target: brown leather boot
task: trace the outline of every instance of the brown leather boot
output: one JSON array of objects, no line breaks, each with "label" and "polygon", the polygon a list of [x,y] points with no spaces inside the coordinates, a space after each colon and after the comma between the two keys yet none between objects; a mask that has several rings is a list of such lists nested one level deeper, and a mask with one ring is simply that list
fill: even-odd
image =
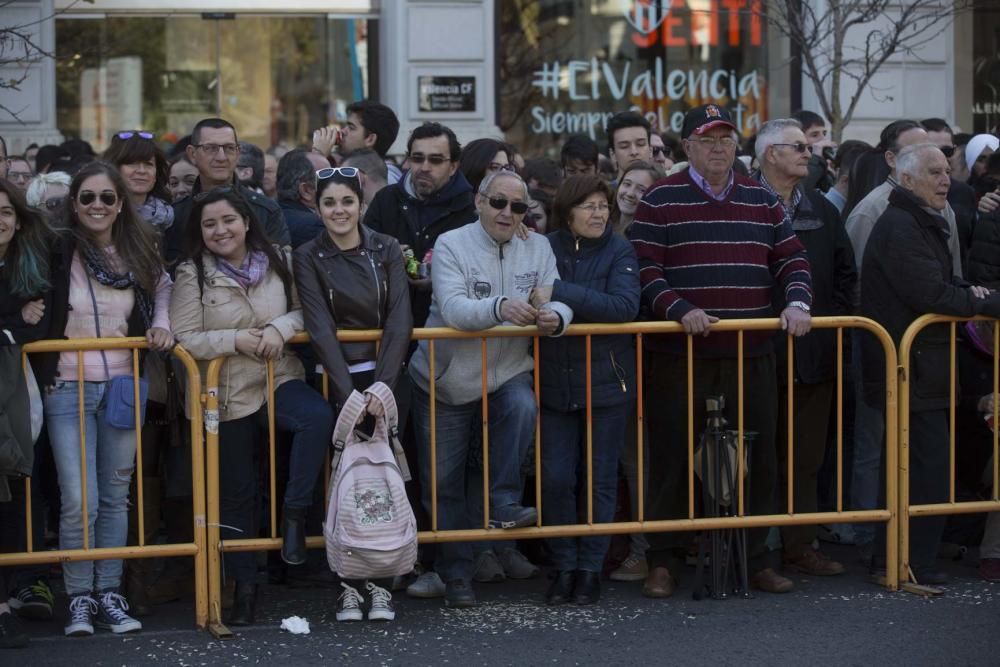
[{"label": "brown leather boot", "polygon": [[842,564],[829,558],[821,552],[809,546],[805,546],[797,553],[784,556],[784,569],[814,576],[832,576],[842,574],[846,571]]},{"label": "brown leather boot", "polygon": [[661,566],[656,566],[651,569],[644,583],[642,590],[642,594],[647,597],[654,598],[666,598],[672,596],[677,586],[676,581],[667,567]]},{"label": "brown leather boot", "polygon": [[794,583],[790,580],[780,575],[772,568],[765,568],[751,576],[751,583],[752,587],[765,592],[780,594],[790,592],[794,587]]}]

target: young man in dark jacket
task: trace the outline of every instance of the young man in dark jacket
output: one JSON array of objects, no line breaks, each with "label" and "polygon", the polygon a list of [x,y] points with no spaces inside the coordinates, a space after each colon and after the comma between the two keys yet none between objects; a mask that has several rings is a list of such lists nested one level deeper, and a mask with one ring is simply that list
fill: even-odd
[{"label": "young man in dark jacket", "polygon": [[[405,249],[410,248],[418,262],[423,262],[439,235],[463,226],[477,219],[472,188],[466,178],[457,170],[461,147],[453,131],[448,127],[435,123],[426,123],[413,131],[407,142],[408,160],[411,168],[399,182],[384,188],[377,193],[365,215],[364,224],[375,231],[393,236]],[[431,279],[410,276],[411,293],[414,327],[422,327],[427,318],[431,300]]]},{"label": "young man in dark jacket", "polygon": [[[760,170],[754,177],[778,198],[798,238],[805,246],[810,262],[813,296],[811,313],[815,316],[847,315],[851,312],[857,280],[853,251],[837,209],[817,190],[804,191],[802,183],[809,173],[809,146],[800,123],[792,118],[766,122],[758,134],[755,147]],[[833,329],[820,329],[794,340],[794,456],[793,505],[788,512],[808,513],[817,512],[817,474],[823,460],[836,379],[836,335]],[[816,525],[785,526],[781,530],[785,569],[818,576],[841,574],[846,570],[842,564],[829,559],[811,546],[818,536]],[[780,340],[777,345],[778,381],[780,387],[777,456],[782,486],[781,503],[787,496],[787,437],[786,428],[788,399],[786,346]]]},{"label": "young man in dark jacket", "polygon": [[[889,197],[889,205],[874,226],[864,251],[861,314],[883,324],[898,347],[905,330],[919,317],[928,313],[966,317],[981,314],[993,317],[1000,315],[1000,294],[970,284],[954,274],[952,255],[948,247],[948,225],[940,213],[946,207],[950,181],[947,159],[936,145],[925,143],[906,147],[897,155],[896,168],[899,180]],[[949,432],[950,372],[948,327],[940,325],[927,328],[917,339],[911,354],[909,473],[911,504],[947,502],[949,485]],[[918,582],[928,584],[946,583],[947,575],[934,566],[945,523],[945,516],[912,519],[910,533],[910,565]],[[881,347],[873,337],[864,337],[862,346],[865,398],[873,408],[884,404],[884,361]],[[885,532],[877,531],[874,568],[884,564]]]}]

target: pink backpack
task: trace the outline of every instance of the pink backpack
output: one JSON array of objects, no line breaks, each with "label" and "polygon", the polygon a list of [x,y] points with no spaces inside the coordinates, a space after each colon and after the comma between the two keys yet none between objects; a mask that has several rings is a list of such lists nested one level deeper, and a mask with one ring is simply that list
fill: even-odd
[{"label": "pink backpack", "polygon": [[408,500],[404,483],[411,477],[397,435],[397,410],[392,392],[385,383],[377,382],[366,391],[382,403],[385,416],[377,420],[373,435],[369,439],[354,428],[365,406],[366,396],[354,390],[340,412],[333,435],[334,453],[330,483],[330,495],[324,534],[329,565],[342,579],[380,578],[407,574],[413,569],[417,556],[417,535],[416,520]]}]

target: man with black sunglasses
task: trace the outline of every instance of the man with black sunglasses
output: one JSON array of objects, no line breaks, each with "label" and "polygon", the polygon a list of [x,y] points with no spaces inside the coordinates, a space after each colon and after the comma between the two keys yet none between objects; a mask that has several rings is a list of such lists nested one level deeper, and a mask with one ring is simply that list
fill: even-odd
[{"label": "man with black sunglasses", "polygon": [[264,195],[240,184],[236,177],[236,170],[240,149],[236,131],[232,124],[222,118],[206,118],[196,123],[191,136],[191,143],[186,149],[188,158],[198,169],[199,174],[190,195],[174,202],[174,224],[165,232],[163,248],[164,257],[168,264],[172,264],[182,257],[184,251],[185,235],[194,198],[203,192],[225,187],[235,188],[249,203],[257,219],[263,226],[270,241],[282,246],[290,246],[291,238],[281,209],[277,203]]},{"label": "man with black sunglasses", "polygon": [[[511,528],[534,525],[538,516],[535,508],[522,506],[523,487],[521,472],[534,437],[537,412],[532,379],[531,337],[494,338],[487,340],[486,398],[483,394],[482,349],[478,339],[436,341],[435,365],[431,367],[428,341],[421,341],[411,360],[409,373],[414,385],[411,415],[418,445],[423,505],[429,514],[432,509],[430,376],[435,375],[437,527],[444,530],[483,526],[470,509],[475,504],[465,492],[480,493],[481,486],[471,482],[466,470],[478,415],[482,414],[481,400],[486,400],[489,417],[489,489],[490,527]],[[500,325],[537,326],[541,336],[560,335],[572,320],[573,312],[566,304],[551,300],[553,285],[559,276],[553,251],[546,238],[536,233],[521,239],[516,233],[528,209],[528,187],[513,171],[497,171],[483,179],[476,200],[480,220],[442,235],[435,249],[433,295],[427,327],[453,327],[465,331],[484,331]],[[437,546],[435,570],[446,583],[445,606],[466,607],[476,604],[471,584],[475,567],[471,543],[450,543]]]},{"label": "man with black sunglasses", "polygon": [[[760,170],[751,176],[780,201],[786,219],[808,253],[813,286],[812,316],[850,315],[853,309],[857,279],[853,251],[836,207],[817,189],[806,190],[802,183],[809,176],[810,149],[801,123],[791,118],[767,121],[758,133],[754,149]],[[817,513],[817,475],[824,458],[836,379],[836,333],[828,329],[813,331],[794,340],[794,393],[793,397],[794,451],[793,508],[787,509],[796,513]],[[817,525],[783,526],[781,533],[785,571],[818,576],[838,575],[845,572],[844,565],[829,558],[812,546],[818,536]],[[788,391],[786,346],[777,344],[779,395],[779,424],[787,424]],[[782,499],[787,498],[787,436],[784,429],[779,429],[777,456]]]},{"label": "man with black sunglasses", "polygon": [[[461,147],[455,134],[450,128],[437,123],[424,123],[412,132],[407,143],[409,169],[400,181],[383,188],[375,195],[364,217],[364,224],[375,231],[393,236],[404,247],[412,250],[417,261],[429,260],[428,254],[441,234],[463,226],[476,219],[472,188],[467,180],[458,169]],[[431,298],[431,278],[411,278],[411,305],[415,327],[422,327],[429,313]]]}]

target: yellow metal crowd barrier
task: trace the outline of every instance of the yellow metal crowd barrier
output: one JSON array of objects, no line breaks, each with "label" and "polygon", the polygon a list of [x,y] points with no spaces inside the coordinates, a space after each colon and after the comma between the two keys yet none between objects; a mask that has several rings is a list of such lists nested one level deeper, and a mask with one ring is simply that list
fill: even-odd
[{"label": "yellow metal crowd barrier", "polygon": [[[909,564],[909,518],[919,517],[1000,511],[1000,460],[998,456],[998,433],[993,431],[992,477],[992,494],[989,500],[956,502],[956,409],[958,397],[956,356],[957,324],[970,321],[990,321],[993,330],[992,351],[992,375],[993,415],[1000,415],[1000,321],[982,317],[962,318],[930,314],[922,317],[913,322],[901,338],[899,349],[899,476],[898,513],[901,518],[899,538],[899,570],[905,583],[919,584]],[[946,325],[949,329],[949,443],[949,488],[948,501],[930,504],[911,504],[909,471],[910,451],[910,395],[912,376],[911,352],[920,334],[931,325]]]},{"label": "yellow metal crowd barrier", "polygon": [[[83,408],[84,384],[79,384],[78,404],[80,409],[80,448],[82,500],[83,548],[49,551],[32,544],[31,478],[25,479],[27,548],[25,552],[0,554],[0,566],[25,565],[58,562],[169,557],[194,557],[196,625],[204,628],[208,619],[207,555],[205,525],[205,475],[202,416],[200,404],[201,382],[196,362],[183,348],[176,346],[172,353],[185,370],[187,390],[191,408],[190,430],[192,455],[193,541],[188,543],[164,544],[145,544],[143,477],[141,473],[143,452],[141,427],[136,429],[136,475],[137,493],[138,545],[109,548],[96,548],[89,530],[87,499],[86,444],[86,425]],[[83,377],[83,352],[94,350],[131,350],[133,378],[141,378],[139,352],[148,347],[145,338],[101,338],[97,339],[49,340],[27,344],[21,349],[24,355],[36,353],[76,353],[78,377]],[[133,383],[136,424],[141,423],[138,381]]]},{"label": "yellow metal crowd barrier", "polygon": [[[418,533],[421,542],[439,542],[620,534],[640,532],[684,531],[827,523],[884,522],[888,548],[886,585],[891,591],[898,587],[900,569],[907,565],[905,530],[901,541],[898,516],[1000,508],[995,492],[991,503],[948,504],[941,507],[909,507],[906,503],[906,440],[897,450],[897,425],[906,425],[906,412],[897,415],[897,354],[889,334],[874,321],[857,317],[813,318],[813,329],[835,329],[837,345],[836,414],[837,493],[835,511],[807,513],[796,512],[792,502],[794,447],[793,420],[795,395],[793,378],[789,377],[787,437],[788,485],[787,512],[763,515],[744,512],[744,484],[737,484],[735,516],[707,517],[696,515],[694,450],[703,425],[695,423],[693,368],[697,361],[691,336],[687,340],[688,374],[687,460],[688,504],[686,517],[648,518],[642,493],[638,494],[635,522],[593,523],[592,431],[588,423],[586,438],[587,522],[573,525],[543,525],[540,418],[535,429],[535,486],[538,520],[535,526],[505,530],[489,529],[489,458],[488,401],[482,400],[483,476],[483,524],[481,528],[445,531],[437,527],[435,346],[438,340],[479,339],[484,370],[487,364],[487,340],[498,337],[534,337],[535,402],[539,407],[539,343],[535,327],[500,327],[482,332],[464,332],[443,328],[413,330],[413,339],[429,341],[430,387],[431,529]],[[110,549],[92,548],[85,534],[85,548],[65,551],[38,551],[29,543],[27,553],[0,554],[0,565],[120,558],[126,559],[174,556],[192,556],[195,562],[196,622],[221,637],[229,632],[222,623],[222,553],[280,549],[276,488],[276,434],[273,401],[268,401],[270,509],[270,536],[233,540],[220,539],[219,445],[218,441],[220,374],[226,358],[212,359],[207,365],[203,385],[197,362],[179,345],[172,352],[184,367],[191,418],[194,541],[186,544],[144,544],[142,474],[136,476],[138,492],[139,545]],[[843,498],[843,449],[844,329],[860,329],[877,338],[886,358],[886,507],[872,510],[845,510]],[[667,322],[638,322],[618,325],[592,324],[570,326],[564,336],[585,337],[588,417],[590,413],[591,341],[596,335],[634,335],[637,372],[637,488],[645,489],[643,432],[644,414],[643,385],[644,335],[684,333],[680,324]],[[81,366],[84,350],[132,349],[134,376],[139,377],[138,352],[146,346],[143,338],[42,341],[25,346],[25,353],[74,351]],[[777,331],[781,327],[778,319],[724,320],[712,325],[712,332],[737,332],[738,384],[743,387],[743,333],[749,331]],[[743,463],[744,396],[741,390],[736,405],[737,452],[741,480]],[[346,342],[378,341],[380,331],[338,331],[339,340]],[[788,359],[789,375],[794,367],[794,347],[790,336],[784,336]],[[274,366],[266,364],[267,395],[274,396]],[[142,467],[141,430],[137,431],[137,471]],[[306,542],[311,549],[323,547],[323,536],[312,536]],[[487,396],[486,376],[483,372],[482,399]],[[292,342],[307,343],[308,337],[300,334]],[[30,503],[26,518],[30,540]]]},{"label": "yellow metal crowd barrier", "polygon": [[[421,542],[439,542],[576,536],[853,522],[885,522],[888,550],[886,586],[893,591],[898,587],[898,525],[894,501],[897,496],[896,427],[897,356],[889,334],[874,321],[856,317],[813,318],[813,328],[837,330],[836,441],[838,467],[836,511],[797,514],[792,504],[794,435],[790,430],[787,440],[789,498],[787,514],[753,515],[744,513],[743,483],[738,485],[737,516],[708,518],[696,516],[694,473],[695,440],[702,426],[694,424],[693,365],[698,362],[693,353],[693,339],[688,336],[688,510],[686,518],[647,519],[642,494],[638,494],[637,521],[609,523],[593,523],[592,432],[587,426],[587,523],[571,525],[543,525],[540,421],[535,424],[535,470],[537,525],[500,531],[489,528],[489,456],[488,401],[482,400],[483,476],[483,528],[443,531],[437,528],[435,344],[437,340],[480,339],[483,369],[487,364],[487,339],[499,337],[534,337],[535,397],[539,405],[539,355],[537,332],[534,327],[499,327],[482,332],[463,332],[445,328],[414,329],[414,340],[428,340],[430,422],[431,530],[419,532]],[[861,329],[876,337],[884,350],[886,362],[886,495],[889,507],[871,510],[845,510],[843,502],[843,329]],[[275,492],[276,447],[273,407],[269,407],[270,537],[221,541],[219,531],[220,516],[218,438],[219,383],[224,357],[208,363],[205,380],[207,519],[210,628],[218,636],[229,634],[222,621],[222,552],[279,550],[277,498]],[[680,324],[667,322],[641,322],[617,325],[572,325],[564,335],[585,337],[587,353],[588,411],[589,416],[590,346],[593,336],[629,334],[635,336],[638,394],[636,404],[637,432],[638,488],[645,488],[643,457],[643,336],[653,334],[684,333]],[[739,387],[743,386],[743,332],[781,329],[778,319],[724,320],[712,325],[712,332],[737,331]],[[338,331],[341,342],[378,341],[381,332],[373,331]],[[737,402],[738,458],[742,480],[744,403],[742,391]],[[794,382],[789,382],[788,402],[789,428],[794,414]],[[790,373],[794,365],[794,350],[791,337],[785,335]],[[273,366],[268,362],[266,372],[269,396],[273,396]],[[323,547],[322,535],[308,538],[308,547]],[[487,396],[486,372],[482,373],[482,399]],[[308,342],[308,336],[301,335],[292,342]]]}]

